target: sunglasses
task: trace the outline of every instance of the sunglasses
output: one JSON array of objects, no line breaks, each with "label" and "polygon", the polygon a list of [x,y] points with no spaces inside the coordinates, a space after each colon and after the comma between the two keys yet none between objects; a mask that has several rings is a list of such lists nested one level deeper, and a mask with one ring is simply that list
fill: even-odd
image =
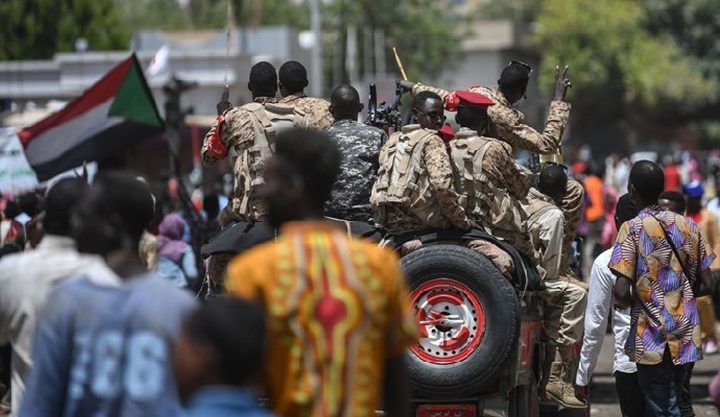
[{"label": "sunglasses", "polygon": [[528,64],[524,62],[515,60],[511,60],[508,65],[516,65],[521,66],[526,69],[528,70],[528,76],[529,78],[533,71],[533,68]]}]

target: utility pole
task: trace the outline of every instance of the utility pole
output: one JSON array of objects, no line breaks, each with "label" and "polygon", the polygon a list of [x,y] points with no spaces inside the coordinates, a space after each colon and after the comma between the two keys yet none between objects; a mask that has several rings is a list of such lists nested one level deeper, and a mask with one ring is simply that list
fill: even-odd
[{"label": "utility pole", "polygon": [[321,19],[320,0],[309,0],[311,19],[311,29],[315,38],[315,44],[311,51],[311,61],[312,69],[310,83],[311,94],[316,97],[322,97],[323,83],[322,77],[323,71],[323,45]]}]

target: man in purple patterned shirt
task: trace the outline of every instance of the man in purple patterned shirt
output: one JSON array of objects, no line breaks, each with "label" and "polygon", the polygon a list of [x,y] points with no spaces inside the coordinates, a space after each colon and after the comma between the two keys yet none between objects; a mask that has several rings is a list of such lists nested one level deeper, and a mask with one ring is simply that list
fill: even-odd
[{"label": "man in purple patterned shirt", "polygon": [[709,268],[714,258],[712,251],[706,248],[704,240],[697,225],[690,219],[657,206],[658,195],[663,191],[664,177],[662,169],[651,161],[640,161],[633,166],[630,174],[629,193],[637,207],[643,207],[639,215],[622,226],[614,247],[609,267],[618,278],[614,290],[616,308],[625,308],[631,305],[631,317],[630,332],[625,346],[626,352],[638,368],[638,380],[645,396],[648,415],[680,417],[675,381],[681,378],[684,372],[683,366],[702,359],[699,319],[692,287],[699,274]]}]

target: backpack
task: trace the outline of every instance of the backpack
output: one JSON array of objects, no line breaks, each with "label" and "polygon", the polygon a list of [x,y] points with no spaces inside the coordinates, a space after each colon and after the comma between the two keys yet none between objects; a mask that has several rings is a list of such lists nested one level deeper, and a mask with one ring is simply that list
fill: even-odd
[{"label": "backpack", "polygon": [[257,190],[264,182],[263,177],[264,161],[275,153],[275,141],[278,133],[294,127],[301,127],[306,128],[308,124],[304,114],[301,110],[285,104],[271,103],[262,104],[258,103],[250,103],[243,106],[250,113],[254,131],[254,144],[248,148],[242,149],[232,148],[229,153],[235,160],[234,171],[236,175],[236,198],[240,199],[239,207],[233,207],[234,211],[242,217],[257,220],[255,214],[264,214],[264,209],[259,207],[259,202]]},{"label": "backpack", "polygon": [[470,218],[477,221],[491,232],[498,229],[515,233],[526,233],[525,221],[528,216],[517,200],[509,195],[508,191],[493,184],[482,170],[486,153],[497,140],[492,138],[475,136],[473,140],[457,139],[453,142],[451,156],[455,172],[456,189],[463,195],[467,197],[466,204],[466,211]]},{"label": "backpack", "polygon": [[405,126],[402,131],[386,143],[386,149],[380,154],[385,156],[381,161],[377,180],[373,187],[370,202],[375,209],[376,221],[382,225],[387,224],[386,207],[391,206],[396,206],[404,212],[411,212],[430,227],[437,227],[435,218],[438,212],[436,208],[437,204],[432,194],[423,161],[423,153],[426,142],[437,135],[434,131],[418,128],[414,126]]}]

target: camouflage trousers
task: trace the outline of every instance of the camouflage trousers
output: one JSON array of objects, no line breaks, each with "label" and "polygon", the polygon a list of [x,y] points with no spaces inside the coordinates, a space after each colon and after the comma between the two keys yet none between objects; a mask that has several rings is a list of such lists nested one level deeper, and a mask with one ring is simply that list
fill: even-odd
[{"label": "camouflage trousers", "polygon": [[584,318],[587,301],[587,291],[580,286],[564,280],[545,280],[546,290],[542,295],[545,301],[544,316],[546,332],[548,339],[558,345],[571,346],[581,341],[584,329]]}]

